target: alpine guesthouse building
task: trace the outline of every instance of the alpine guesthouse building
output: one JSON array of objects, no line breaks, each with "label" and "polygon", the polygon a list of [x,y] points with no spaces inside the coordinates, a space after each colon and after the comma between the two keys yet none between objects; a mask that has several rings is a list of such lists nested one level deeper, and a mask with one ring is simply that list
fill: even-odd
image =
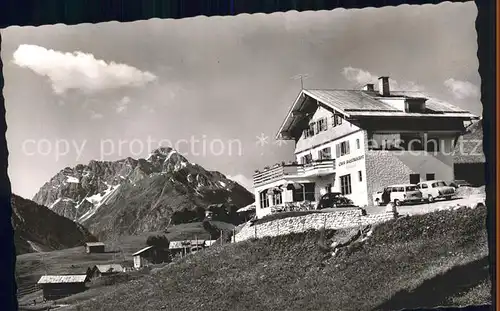
[{"label": "alpine guesthouse building", "polygon": [[453,160],[454,143],[464,131],[465,123],[479,118],[469,112],[416,91],[390,91],[389,77],[379,77],[377,91],[372,83],[359,90],[329,90],[307,89],[302,90],[291,107],[280,128],[276,138],[282,140],[293,140],[295,144],[295,161],[278,164],[255,171],[253,178],[257,217],[261,218],[286,203],[308,201],[314,203],[326,192],[339,192],[349,198],[358,206],[371,205],[373,193],[391,184],[417,183],[421,181],[434,179],[449,180],[454,179]]}]

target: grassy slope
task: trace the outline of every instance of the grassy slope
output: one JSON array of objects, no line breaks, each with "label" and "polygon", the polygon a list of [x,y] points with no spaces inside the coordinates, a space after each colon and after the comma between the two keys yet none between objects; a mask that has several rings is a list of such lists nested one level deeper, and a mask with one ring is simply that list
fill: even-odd
[{"label": "grassy slope", "polygon": [[[142,248],[147,246],[145,241],[149,235],[156,234],[162,234],[162,232],[152,232],[134,236],[124,236],[115,241],[106,241],[106,248],[107,253],[99,254],[86,254],[83,247],[78,247],[50,252],[38,253],[30,253],[17,256],[17,263],[16,274],[18,278],[18,286],[23,287],[37,282],[41,275],[46,273],[51,274],[67,273],[68,274],[78,274],[86,272],[87,267],[91,267],[96,264],[113,263],[127,263],[130,267],[133,263],[132,254]],[[202,223],[191,223],[170,227],[166,235],[171,240],[193,239],[197,238],[202,239],[210,239],[209,235],[203,228]],[[217,222],[212,223],[222,229],[228,229],[233,225]],[[119,250],[120,248],[122,252],[113,252]]]},{"label": "grassy slope", "polygon": [[[484,258],[488,255],[485,225],[486,208],[443,211],[391,221],[378,226],[368,240],[340,250],[336,257],[330,257],[318,245],[319,232],[312,232],[283,236],[214,247],[167,266],[156,273],[125,284],[102,289],[95,299],[80,303],[81,310],[254,310],[388,310],[409,307],[475,303],[485,303],[489,301],[489,279]],[[327,243],[336,238],[335,233]]]}]

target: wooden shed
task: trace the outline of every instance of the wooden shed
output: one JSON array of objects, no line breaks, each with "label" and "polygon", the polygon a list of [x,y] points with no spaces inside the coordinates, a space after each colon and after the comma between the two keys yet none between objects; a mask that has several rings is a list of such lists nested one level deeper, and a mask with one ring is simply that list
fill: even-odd
[{"label": "wooden shed", "polygon": [[133,254],[131,255],[133,256],[134,268],[138,269],[145,266],[149,265],[151,262],[151,257],[152,250],[155,246],[149,246],[144,248]]},{"label": "wooden shed", "polygon": [[151,264],[158,264],[168,262],[170,261],[170,253],[168,249],[164,249],[153,245],[144,248],[133,254],[132,253],[134,264],[134,269],[138,269]]},{"label": "wooden shed", "polygon": [[122,265],[118,264],[104,264],[100,265],[96,265],[91,269],[90,273],[90,277],[93,278],[115,274],[120,273],[125,271],[124,267]]},{"label": "wooden shed", "polygon": [[104,253],[105,251],[105,244],[102,242],[87,242],[86,244],[85,242],[86,253]]},{"label": "wooden shed", "polygon": [[172,256],[183,256],[187,254],[196,252],[205,248],[213,244],[213,240],[184,240],[180,241],[170,241],[170,247],[169,245],[170,252]]},{"label": "wooden shed", "polygon": [[40,278],[37,284],[42,287],[44,300],[55,300],[70,296],[74,294],[82,292],[86,290],[86,284],[89,280],[87,275],[83,274],[84,275],[45,275]]}]

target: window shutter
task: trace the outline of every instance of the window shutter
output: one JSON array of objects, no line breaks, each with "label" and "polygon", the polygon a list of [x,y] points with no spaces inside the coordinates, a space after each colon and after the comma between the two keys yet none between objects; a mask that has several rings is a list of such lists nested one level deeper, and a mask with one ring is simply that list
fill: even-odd
[{"label": "window shutter", "polygon": [[340,144],[336,144],[336,156],[337,158],[340,157]]},{"label": "window shutter", "polygon": [[346,142],[346,154],[349,154],[350,152],[350,145],[348,139]]}]

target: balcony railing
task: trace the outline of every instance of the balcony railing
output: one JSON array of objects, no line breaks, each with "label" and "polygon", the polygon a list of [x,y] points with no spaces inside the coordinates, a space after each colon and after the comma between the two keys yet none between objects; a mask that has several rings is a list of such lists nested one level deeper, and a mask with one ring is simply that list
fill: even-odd
[{"label": "balcony railing", "polygon": [[310,163],[304,164],[278,164],[272,167],[268,167],[261,171],[256,171],[253,176],[254,186],[257,186],[265,184],[288,177],[294,177],[319,176],[325,174],[330,174],[334,172],[335,168],[335,159],[329,159],[327,160],[316,160]]},{"label": "balcony railing", "polygon": [[279,165],[276,165],[270,168],[267,168],[262,171],[256,172],[253,177],[255,185],[268,183],[272,181],[280,179],[284,176],[293,175],[298,175],[300,170],[302,170],[302,165],[294,164],[283,164]]}]

